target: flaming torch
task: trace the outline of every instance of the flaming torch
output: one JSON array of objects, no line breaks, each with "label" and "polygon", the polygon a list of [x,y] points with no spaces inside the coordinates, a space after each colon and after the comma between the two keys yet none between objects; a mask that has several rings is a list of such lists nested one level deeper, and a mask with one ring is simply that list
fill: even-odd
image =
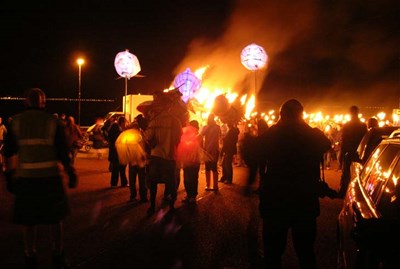
[{"label": "flaming torch", "polygon": [[[241,62],[245,67],[246,68],[254,73],[254,97],[256,101],[256,72],[256,71],[260,69],[265,67],[268,59],[268,57],[264,49],[260,46],[254,43],[252,43],[244,48],[241,53]],[[256,106],[256,102],[254,104],[255,108]]]}]

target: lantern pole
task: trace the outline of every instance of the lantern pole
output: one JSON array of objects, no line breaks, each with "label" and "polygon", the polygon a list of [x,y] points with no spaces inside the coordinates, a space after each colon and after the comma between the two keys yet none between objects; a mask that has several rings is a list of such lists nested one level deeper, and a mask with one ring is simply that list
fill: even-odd
[{"label": "lantern pole", "polygon": [[257,95],[256,78],[256,74],[257,70],[258,69],[254,70],[254,108],[257,113],[257,99],[256,95]]},{"label": "lantern pole", "polygon": [[125,78],[125,91],[124,106],[124,111],[125,117],[126,119],[127,113],[126,109],[127,95],[128,79],[126,75]]},{"label": "lantern pole", "polygon": [[128,79],[129,79],[139,73],[141,69],[140,66],[139,62],[136,56],[130,53],[129,54],[129,50],[125,50],[125,51],[118,53],[115,58],[114,63],[117,72],[120,76],[125,78],[125,100],[123,96],[123,111],[126,118],[127,114],[127,107],[126,103],[127,95]]}]

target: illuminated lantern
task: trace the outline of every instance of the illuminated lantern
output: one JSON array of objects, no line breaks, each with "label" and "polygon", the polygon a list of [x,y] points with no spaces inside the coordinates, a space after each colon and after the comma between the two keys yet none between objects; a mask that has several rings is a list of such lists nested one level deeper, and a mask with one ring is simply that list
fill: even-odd
[{"label": "illuminated lantern", "polygon": [[133,165],[137,165],[144,168],[146,158],[146,154],[144,150],[143,143],[143,139],[141,134],[139,130],[135,129],[127,129],[120,134],[117,139],[115,145],[117,151],[119,162],[120,164],[124,165],[128,164]]},{"label": "illuminated lantern", "polygon": [[120,76],[129,79],[139,73],[141,69],[138,59],[135,55],[132,54],[127,50],[118,53],[115,58],[114,65],[117,72]]},{"label": "illuminated lantern", "polygon": [[185,71],[177,75],[174,81],[174,87],[179,89],[179,90],[182,94],[182,100],[186,103],[189,99],[193,98],[195,92],[199,89],[201,84],[201,80],[192,72],[191,71],[188,67]]},{"label": "illuminated lantern", "polygon": [[251,71],[255,71],[262,68],[266,65],[268,58],[268,57],[265,51],[262,47],[257,45],[253,43],[244,48],[241,53],[241,62],[247,69]]}]

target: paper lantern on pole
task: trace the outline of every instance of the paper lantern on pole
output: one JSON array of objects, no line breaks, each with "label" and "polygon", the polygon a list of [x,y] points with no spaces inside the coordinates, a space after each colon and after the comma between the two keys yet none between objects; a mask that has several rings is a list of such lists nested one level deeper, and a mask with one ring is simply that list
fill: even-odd
[{"label": "paper lantern on pole", "polygon": [[179,90],[182,94],[182,100],[186,103],[189,99],[193,98],[195,92],[199,89],[201,84],[201,80],[192,72],[191,71],[188,67],[185,71],[177,75],[174,81],[174,87],[179,89]]},{"label": "paper lantern on pole", "polygon": [[241,55],[241,62],[248,70],[255,71],[262,68],[266,65],[268,58],[268,57],[264,49],[260,46],[253,43],[247,46],[242,50]]},{"label": "paper lantern on pole", "polygon": [[136,56],[129,52],[129,50],[124,50],[126,51],[120,52],[118,53],[115,58],[114,65],[117,72],[120,76],[129,79],[139,73],[141,69],[138,59]]}]

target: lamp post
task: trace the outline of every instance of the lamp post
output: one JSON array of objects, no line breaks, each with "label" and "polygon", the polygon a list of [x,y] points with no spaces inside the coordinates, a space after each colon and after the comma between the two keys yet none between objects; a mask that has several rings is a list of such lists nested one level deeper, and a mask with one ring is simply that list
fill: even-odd
[{"label": "lamp post", "polygon": [[77,62],[79,68],[78,83],[78,125],[80,125],[81,121],[80,122],[81,116],[81,67],[84,63],[84,59],[78,57]]}]

